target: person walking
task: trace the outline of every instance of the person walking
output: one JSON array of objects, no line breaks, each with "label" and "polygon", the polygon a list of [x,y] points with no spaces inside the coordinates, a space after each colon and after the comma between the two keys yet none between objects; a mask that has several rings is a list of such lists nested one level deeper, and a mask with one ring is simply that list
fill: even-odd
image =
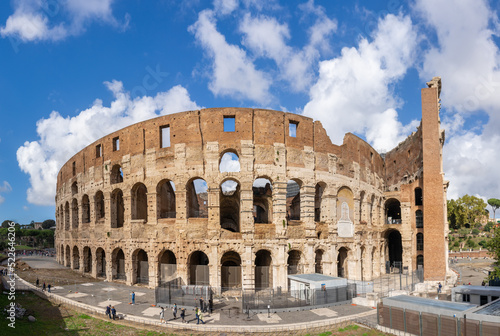
[{"label": "person walking", "polygon": [[195,315],[197,320],[197,324],[199,324],[200,320],[200,316],[201,310],[200,311],[198,307],[196,307],[195,311]]},{"label": "person walking", "polygon": [[50,294],[51,290],[51,284],[48,284],[47,289],[48,287],[48,291]]},{"label": "person walking", "polygon": [[36,287],[39,287],[39,280],[37,277],[36,282]]},{"label": "person walking", "polygon": [[437,292],[438,294],[441,293],[442,289],[442,285],[439,281],[438,283],[438,291]]},{"label": "person walking", "polygon": [[46,289],[46,283],[44,282],[43,284],[42,291],[45,291]]},{"label": "person walking", "polygon": [[176,318],[177,310],[177,306],[175,302],[174,305],[172,309],[172,314],[173,312],[174,321]]},{"label": "person walking", "polygon": [[161,307],[160,316],[160,323],[166,323],[164,319],[164,313],[165,315],[164,308],[164,307]]},{"label": "person walking", "polygon": [[106,314],[109,318],[109,319],[113,318],[111,316],[111,305],[108,305],[106,308]]},{"label": "person walking", "polygon": [[204,309],[204,302],[203,297],[200,297],[199,301],[200,305],[200,311],[203,311]]},{"label": "person walking", "polygon": [[212,314],[213,312],[213,301],[211,297],[209,300],[209,313]]},{"label": "person walking", "polygon": [[201,321],[204,325],[205,323],[203,319],[203,311],[200,311],[199,314],[199,321]]},{"label": "person walking", "polygon": [[182,323],[186,323],[185,318],[185,308],[181,308],[181,314],[180,314],[182,321]]},{"label": "person walking", "polygon": [[112,319],[115,320],[116,318],[116,310],[114,306],[113,305],[111,309]]},{"label": "person walking", "polygon": [[135,304],[135,292],[132,292],[131,294],[132,304]]}]

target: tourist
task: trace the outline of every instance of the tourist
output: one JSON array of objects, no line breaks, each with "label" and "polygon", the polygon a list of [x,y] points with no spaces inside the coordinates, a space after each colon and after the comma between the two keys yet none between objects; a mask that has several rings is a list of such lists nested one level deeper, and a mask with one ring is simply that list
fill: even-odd
[{"label": "tourist", "polygon": [[211,297],[209,300],[209,313],[212,314],[213,310],[213,301]]},{"label": "tourist", "polygon": [[108,305],[106,308],[106,314],[109,318],[109,319],[113,318],[111,316],[111,305]]},{"label": "tourist", "polygon": [[160,316],[160,323],[166,323],[164,319],[164,307],[161,307]]},{"label": "tourist", "polygon": [[442,285],[439,281],[438,283],[438,288],[437,292],[438,294],[441,293],[442,289]]},{"label": "tourist", "polygon": [[39,287],[39,280],[37,277],[36,282],[36,286]]},{"label": "tourist", "polygon": [[200,315],[201,311],[198,307],[196,307],[195,312],[195,316],[197,320],[197,324],[199,324],[200,319]]},{"label": "tourist", "polygon": [[112,319],[115,320],[116,318],[116,310],[114,306],[112,306],[111,311],[112,315]]},{"label": "tourist", "polygon": [[181,308],[181,316],[180,314],[182,321],[182,323],[186,323],[185,318],[185,308]]},{"label": "tourist", "polygon": [[200,303],[200,311],[204,311],[204,302],[203,297],[200,297],[199,301]]},{"label": "tourist", "polygon": [[199,313],[199,321],[201,321],[204,325],[205,323],[203,320],[203,313],[201,310]]},{"label": "tourist", "polygon": [[175,321],[176,317],[177,311],[177,306],[175,302],[173,308],[172,306],[172,311],[174,319]]},{"label": "tourist", "polygon": [[47,289],[48,287],[48,291],[50,294],[51,290],[51,284],[48,284]]},{"label": "tourist", "polygon": [[135,304],[135,292],[132,292],[131,295],[132,302],[130,303]]},{"label": "tourist", "polygon": [[42,291],[45,291],[46,290],[46,286],[45,281],[43,284]]}]

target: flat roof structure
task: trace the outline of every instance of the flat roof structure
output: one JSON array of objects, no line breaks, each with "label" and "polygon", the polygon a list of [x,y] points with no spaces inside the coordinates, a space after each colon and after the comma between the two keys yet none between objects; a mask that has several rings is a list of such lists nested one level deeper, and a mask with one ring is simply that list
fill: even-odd
[{"label": "flat roof structure", "polygon": [[438,300],[405,295],[398,295],[398,296],[383,298],[383,302],[384,306],[397,307],[416,311],[449,316],[461,316],[466,311],[477,306],[477,305],[466,303],[462,303]]}]

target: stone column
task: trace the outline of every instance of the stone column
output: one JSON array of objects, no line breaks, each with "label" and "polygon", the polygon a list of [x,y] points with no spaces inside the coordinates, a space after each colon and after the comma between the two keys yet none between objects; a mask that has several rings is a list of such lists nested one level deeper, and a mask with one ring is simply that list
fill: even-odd
[{"label": "stone column", "polygon": [[156,190],[154,187],[154,192],[148,192],[147,195],[147,206],[148,204],[147,213],[147,222],[148,224],[157,225],[157,217],[158,219],[157,210],[157,195]]},{"label": "stone column", "polygon": [[158,255],[154,255],[153,252],[149,252],[148,255],[148,268],[149,283],[148,287],[150,288],[154,288],[159,285],[158,284],[159,270],[158,266],[159,262],[158,259]]},{"label": "stone column", "polygon": [[[110,282],[113,280],[113,273],[112,250],[105,250],[106,267],[105,271],[106,275],[106,279],[109,283]],[[115,271],[116,273],[116,269],[115,267]]]},{"label": "stone column", "polygon": [[306,185],[305,184],[301,187],[300,194],[300,212],[301,220],[304,226],[306,238],[316,238],[316,230],[314,218],[315,206],[315,185]]}]

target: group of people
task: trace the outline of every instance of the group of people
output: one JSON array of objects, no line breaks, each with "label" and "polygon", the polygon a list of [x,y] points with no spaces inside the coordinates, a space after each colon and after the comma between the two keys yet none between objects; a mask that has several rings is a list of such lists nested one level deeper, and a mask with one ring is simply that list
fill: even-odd
[{"label": "group of people", "polygon": [[[199,308],[196,304],[195,311],[195,316],[198,324],[205,324],[204,317],[204,313],[206,313],[209,308],[211,313],[214,307],[209,299],[209,305],[206,305],[202,297],[201,296],[199,300],[200,304]],[[181,323],[189,323],[185,320],[186,314],[186,309],[181,307],[180,311]],[[159,314],[160,316],[160,323],[166,323],[165,316],[165,311],[164,307],[160,307],[161,309]],[[178,308],[175,302],[172,308],[173,320],[177,319]]]},{"label": "group of people", "polygon": [[111,319],[115,320],[116,318],[116,310],[114,306],[108,305],[106,308],[106,315]]},{"label": "group of people", "polygon": [[[51,284],[48,284],[48,285],[44,282],[43,281],[42,290],[42,291],[46,291],[46,288],[50,294],[51,291],[51,286],[52,288]],[[36,282],[36,286],[39,287],[40,282],[38,278],[37,278]]]},{"label": "group of people", "polygon": [[[164,307],[161,307],[160,316],[160,323],[166,323],[165,318],[165,311]],[[177,315],[178,309],[177,304],[176,306],[175,302],[172,308],[172,312],[174,320],[177,319]],[[186,313],[185,312],[185,308],[181,308],[180,311],[180,315],[182,322],[183,323],[187,323],[185,320]]]}]

